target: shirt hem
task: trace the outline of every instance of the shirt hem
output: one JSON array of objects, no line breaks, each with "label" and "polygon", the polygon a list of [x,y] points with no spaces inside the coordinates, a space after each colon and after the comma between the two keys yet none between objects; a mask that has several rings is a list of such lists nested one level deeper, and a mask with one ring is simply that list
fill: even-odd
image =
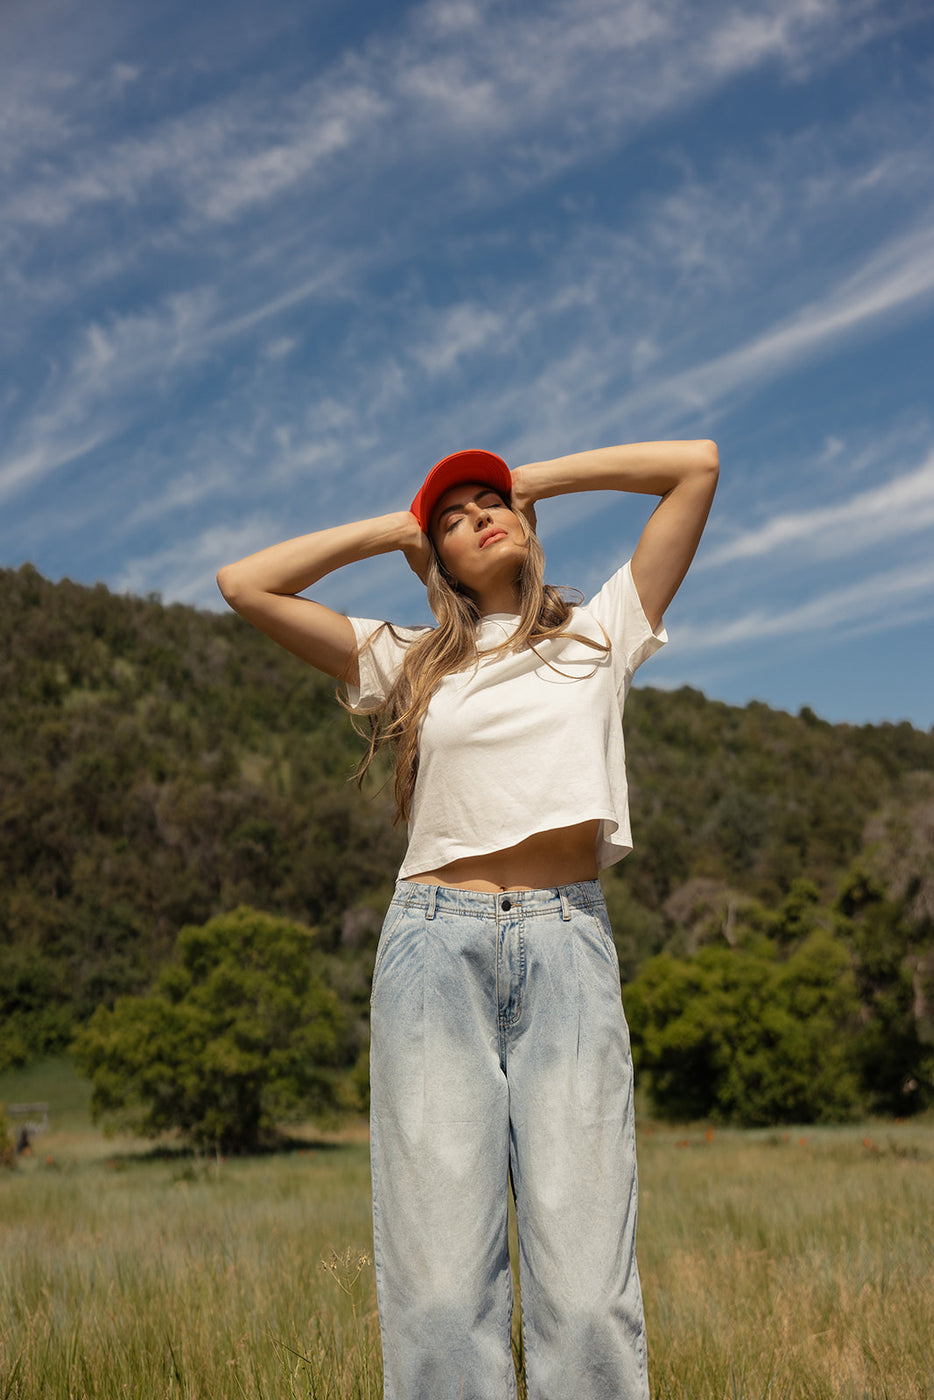
[{"label": "shirt hem", "polygon": [[[631,834],[616,813],[591,813],[587,816],[572,816],[567,819],[550,820],[547,826],[537,827],[524,833],[506,845],[494,845],[484,849],[465,851],[447,855],[443,852],[438,852],[438,859],[431,865],[421,864],[421,857],[418,865],[410,865],[408,851],[397,874],[396,879],[409,879],[439,869],[458,860],[497,855],[512,848],[533,836],[552,830],[561,830],[594,819],[601,823],[595,842],[595,854],[598,871],[610,867],[632,851]],[[612,824],[612,830],[606,830],[607,824]]]}]

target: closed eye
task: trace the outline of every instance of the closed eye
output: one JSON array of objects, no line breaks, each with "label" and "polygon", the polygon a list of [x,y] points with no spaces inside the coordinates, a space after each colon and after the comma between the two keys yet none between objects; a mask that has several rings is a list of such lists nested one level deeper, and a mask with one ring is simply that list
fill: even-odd
[{"label": "closed eye", "polygon": [[[460,504],[448,506],[442,513],[441,519],[435,529],[440,528],[444,536],[450,534],[465,517],[466,507]],[[487,491],[481,491],[473,499],[473,504],[485,511],[497,509],[510,509],[500,494],[492,488]]]},{"label": "closed eye", "polygon": [[[499,509],[508,509],[502,499],[496,495],[491,495],[476,501],[477,506],[484,511]],[[464,515],[452,512],[447,518],[445,529],[445,534],[449,533],[464,519]]]}]

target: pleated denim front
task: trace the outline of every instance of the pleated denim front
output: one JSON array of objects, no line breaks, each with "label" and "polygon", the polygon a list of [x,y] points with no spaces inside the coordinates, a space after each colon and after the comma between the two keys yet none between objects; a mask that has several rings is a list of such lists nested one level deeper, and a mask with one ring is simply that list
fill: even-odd
[{"label": "pleated denim front", "polygon": [[384,923],[374,972],[371,1031],[371,1137],[376,1275],[383,1345],[385,1400],[513,1400],[517,1388],[511,1350],[512,1285],[507,1238],[507,1182],[511,1170],[518,1222],[523,1331],[529,1400],[648,1400],[644,1320],[635,1252],[637,1187],[629,1039],[621,1002],[619,966],[598,881],[545,890],[487,894],[400,881]]}]

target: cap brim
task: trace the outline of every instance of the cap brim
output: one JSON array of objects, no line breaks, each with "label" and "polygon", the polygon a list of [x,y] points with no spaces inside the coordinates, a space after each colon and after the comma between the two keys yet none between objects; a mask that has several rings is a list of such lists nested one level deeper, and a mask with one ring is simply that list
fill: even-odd
[{"label": "cap brim", "polygon": [[466,449],[452,454],[438,462],[429,473],[411,505],[411,511],[418,521],[424,533],[428,533],[432,513],[439,498],[452,487],[464,482],[474,482],[492,486],[508,500],[511,492],[511,473],[505,461],[496,454],[481,449]]}]

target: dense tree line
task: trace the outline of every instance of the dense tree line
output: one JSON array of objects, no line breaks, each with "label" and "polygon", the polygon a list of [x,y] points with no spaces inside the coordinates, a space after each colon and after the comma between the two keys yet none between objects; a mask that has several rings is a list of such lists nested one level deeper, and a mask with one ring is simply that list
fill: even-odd
[{"label": "dense tree line", "polygon": [[[374,784],[363,802],[349,781],[360,750],[349,719],[336,703],[333,686],[232,617],[45,579],[27,566],[0,577],[0,1065],[64,1047],[98,1006],[151,989],[181,930],[244,904],[318,930],[316,946],[349,1016],[344,1054],[351,1063],[366,1045],[366,990],[380,914],[405,843],[392,824],[389,792]],[[662,1002],[675,1028],[682,998],[703,1009],[707,983],[732,979],[751,1004],[750,978],[763,1004],[778,1005],[790,986],[788,968],[846,966],[836,981],[841,999],[820,1013],[849,1048],[840,1094],[881,1105],[923,1099],[930,1027],[930,954],[934,922],[934,736],[907,725],[831,726],[805,710],[795,717],[754,702],[742,709],[719,704],[688,688],[670,694],[639,687],[631,696],[626,726],[637,851],[607,876],[607,893],[633,1012],[634,1043],[662,1103],[672,1077],[671,1040],[686,1029],[662,1031]],[[728,1090],[719,1082],[695,1108],[729,1117]],[[734,1043],[704,1043],[705,1064],[739,1060]]]}]

